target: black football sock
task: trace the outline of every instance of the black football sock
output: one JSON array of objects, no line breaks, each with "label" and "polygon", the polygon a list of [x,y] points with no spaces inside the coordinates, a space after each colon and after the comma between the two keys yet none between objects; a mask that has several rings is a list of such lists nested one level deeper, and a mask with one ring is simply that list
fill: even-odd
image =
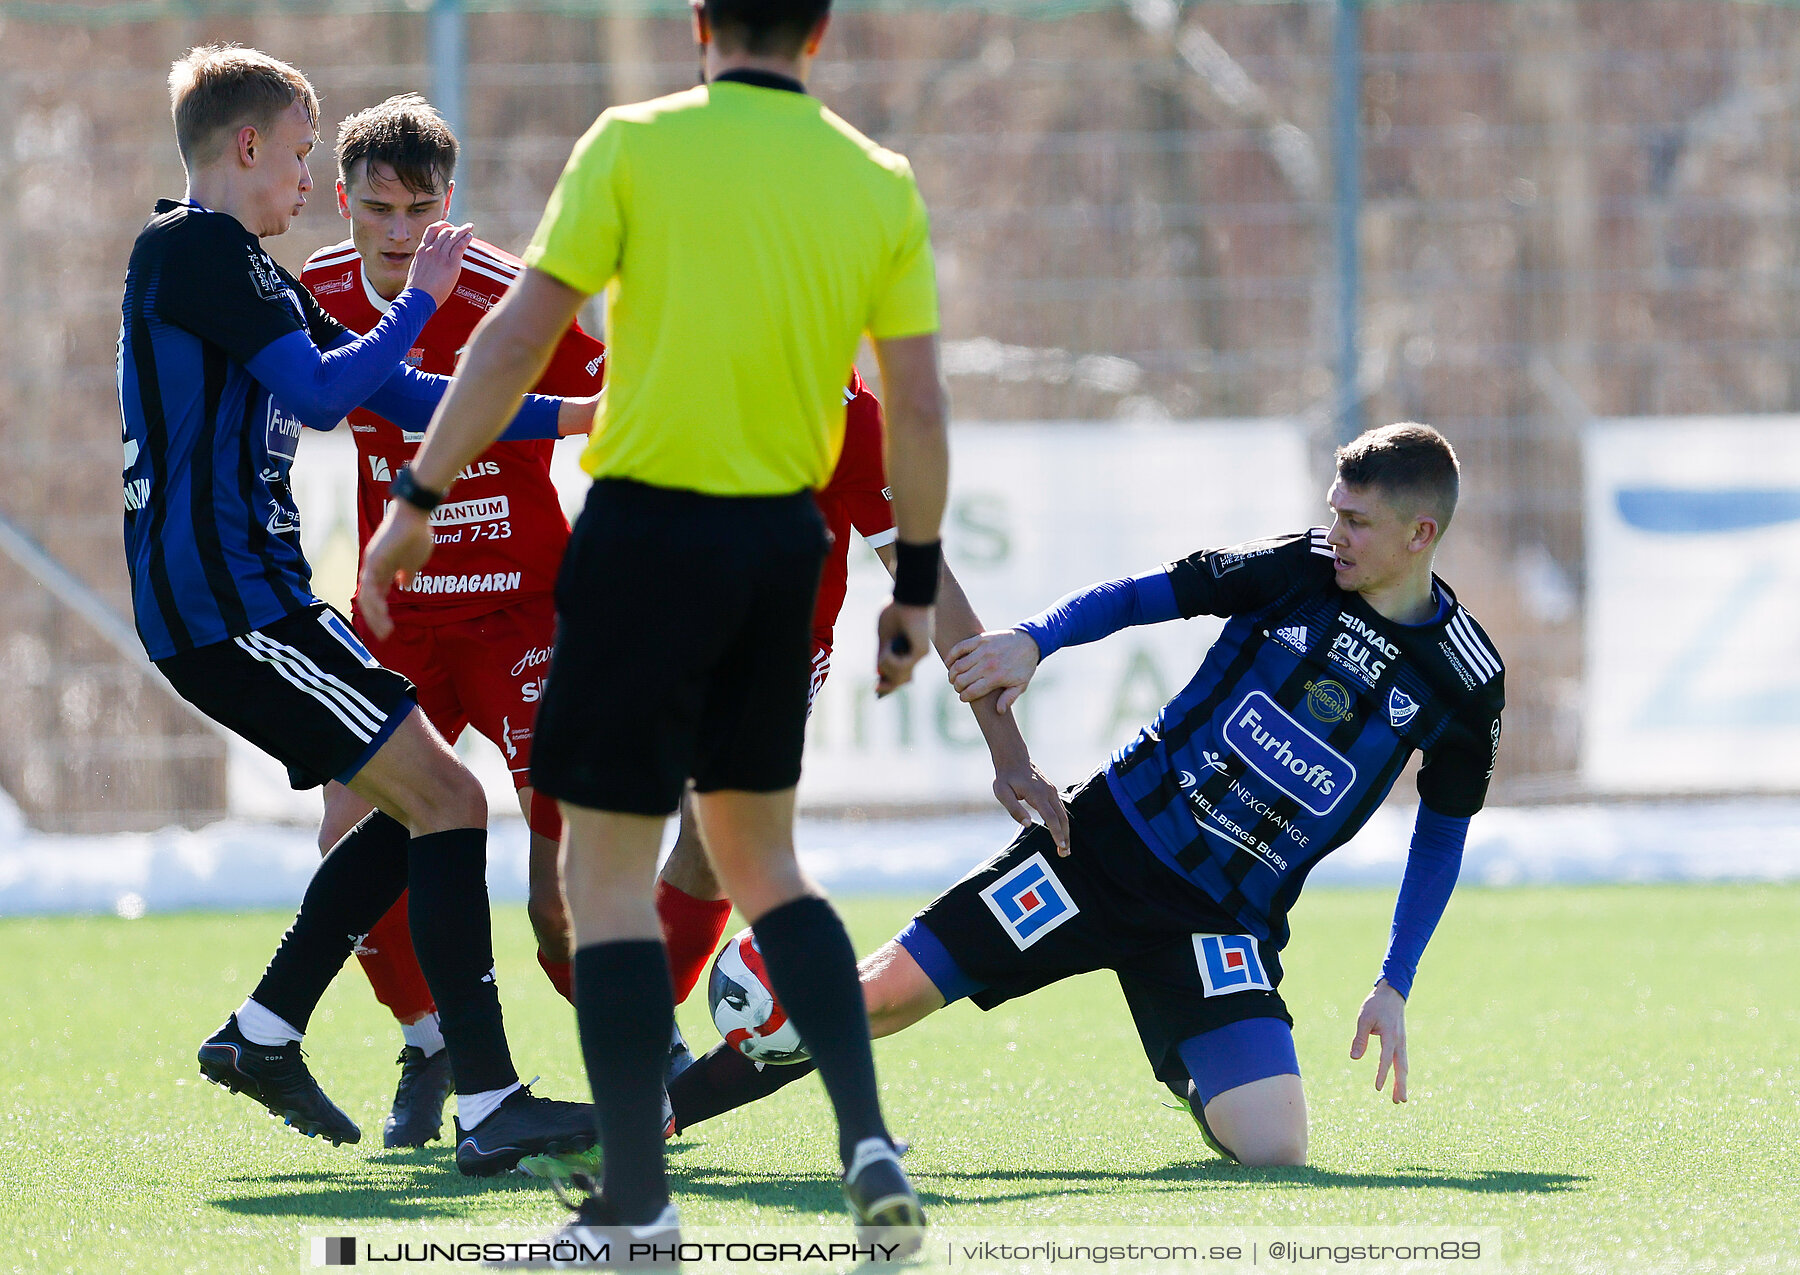
[{"label": "black football sock", "polygon": [[490,914],[485,875],[487,834],[483,828],[464,828],[416,837],[410,842],[408,915],[415,954],[438,1009],[439,1020],[459,1094],[477,1094],[513,1085],[518,1078],[510,1056],[494,974]]},{"label": "black football sock", "polygon": [[609,941],[580,948],[574,955],[574,996],[582,1050],[595,1102],[597,1128],[603,1155],[603,1195],[625,1223],[640,1224],[655,1220],[667,1203],[661,1092],[674,1011],[673,992],[666,951],[660,939]]},{"label": "black football sock", "polygon": [[840,1158],[848,1165],[855,1145],[867,1137],[889,1138],[880,1113],[867,1016],[852,946],[840,919],[825,899],[809,895],[774,908],[751,926],[777,999],[785,1009],[816,1064],[838,1118]]},{"label": "black football sock", "polygon": [[251,996],[254,1000],[303,1033],[313,1009],[357,943],[378,922],[406,888],[408,833],[402,823],[375,811],[352,828],[323,859],[310,881],[299,911]]},{"label": "black football sock", "polygon": [[678,1131],[764,1097],[815,1071],[815,1064],[809,1060],[791,1064],[766,1064],[760,1067],[733,1047],[722,1041],[667,1085]]}]

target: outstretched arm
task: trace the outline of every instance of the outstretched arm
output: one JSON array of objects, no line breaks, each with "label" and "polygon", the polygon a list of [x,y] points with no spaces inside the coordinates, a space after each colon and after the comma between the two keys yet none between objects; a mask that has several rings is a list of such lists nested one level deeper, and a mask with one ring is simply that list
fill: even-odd
[{"label": "outstretched arm", "polygon": [[[450,377],[420,372],[403,364],[361,405],[402,429],[425,430],[453,381]],[[512,441],[553,439],[567,434],[583,432],[591,426],[597,397],[566,399],[537,394],[526,394],[513,418],[497,441]]]},{"label": "outstretched arm", "polygon": [[[1069,854],[1068,817],[1057,789],[1034,765],[1015,718],[999,710],[998,691],[970,701],[970,707],[989,749],[995,772],[994,795],[1020,825],[1028,825],[1034,810],[1053,837],[1060,855]],[[934,644],[947,666],[958,643],[981,633],[981,623],[967,597],[946,563],[940,566],[940,580],[933,635]],[[896,551],[889,544],[875,550],[891,573],[895,566]]]},{"label": "outstretched arm", "polygon": [[1407,866],[1396,906],[1389,944],[1379,980],[1361,1008],[1351,1049],[1352,1060],[1363,1058],[1370,1035],[1380,1036],[1381,1048],[1375,1084],[1378,1091],[1383,1088],[1391,1068],[1394,1077],[1393,1102],[1406,1102],[1407,1065],[1404,1009],[1421,956],[1444,911],[1457,881],[1470,818],[1441,815],[1420,803]]},{"label": "outstretched arm", "polygon": [[285,409],[313,429],[328,430],[377,391],[399,367],[438,306],[450,295],[473,233],[472,226],[453,227],[441,221],[426,228],[409,270],[408,284],[373,330],[364,336],[321,352],[307,331],[294,331],[270,343],[248,360],[246,367]]},{"label": "outstretched arm", "polygon": [[[427,491],[446,493],[464,467],[500,436],[504,424],[514,416],[526,390],[540,377],[553,350],[585,296],[541,270],[529,269],[477,328],[462,367],[443,400],[410,467],[414,481]],[[378,637],[386,637],[393,629],[386,602],[390,587],[408,582],[429,557],[434,542],[426,513],[403,499],[390,502],[385,519],[365,550],[358,594],[365,617]]]},{"label": "outstretched arm", "polygon": [[1041,661],[1063,647],[1094,642],[1124,628],[1180,618],[1176,596],[1167,571],[1160,569],[1137,576],[1104,582],[1074,592],[1012,629],[980,634],[959,644],[948,658],[952,683],[966,702],[1000,691],[996,708],[1004,714],[1023,691]]}]

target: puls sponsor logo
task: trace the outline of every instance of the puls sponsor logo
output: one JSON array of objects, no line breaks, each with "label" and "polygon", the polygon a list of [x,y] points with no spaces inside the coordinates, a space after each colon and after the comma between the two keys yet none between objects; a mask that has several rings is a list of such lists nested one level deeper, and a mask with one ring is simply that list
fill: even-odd
[{"label": "puls sponsor logo", "polygon": [[1225,724],[1223,735],[1226,742],[1250,767],[1309,812],[1320,817],[1330,813],[1355,783],[1356,769],[1350,761],[1302,725],[1262,690],[1250,692],[1232,711]]},{"label": "puls sponsor logo", "polygon": [[1355,634],[1340,632],[1334,636],[1331,648],[1327,652],[1328,658],[1354,676],[1366,686],[1373,686],[1388,666],[1388,660],[1375,658],[1376,649],[1359,639]]}]

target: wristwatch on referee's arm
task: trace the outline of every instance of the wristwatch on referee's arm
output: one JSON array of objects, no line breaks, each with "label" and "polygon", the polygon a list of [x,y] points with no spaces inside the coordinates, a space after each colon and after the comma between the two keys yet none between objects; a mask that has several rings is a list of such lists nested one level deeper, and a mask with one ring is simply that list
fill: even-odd
[{"label": "wristwatch on referee's arm", "polygon": [[435,511],[445,498],[445,493],[425,488],[417,482],[409,464],[401,467],[394,475],[390,483],[390,492],[394,499],[405,502],[427,515]]},{"label": "wristwatch on referee's arm", "polygon": [[896,555],[893,599],[899,606],[930,607],[936,603],[940,573],[941,539],[923,543],[896,542]]}]

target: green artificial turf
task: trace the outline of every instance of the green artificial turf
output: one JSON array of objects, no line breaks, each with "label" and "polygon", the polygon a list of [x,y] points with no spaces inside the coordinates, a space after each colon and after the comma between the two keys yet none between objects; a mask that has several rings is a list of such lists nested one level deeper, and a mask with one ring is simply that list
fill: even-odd
[{"label": "green artificial turf", "polygon": [[[1409,1011],[1412,1102],[1398,1109],[1373,1090],[1373,1062],[1346,1058],[1356,1013],[1384,946],[1392,894],[1319,890],[1297,908],[1283,991],[1293,1012],[1311,1112],[1311,1165],[1301,1170],[1243,1170],[1217,1161],[1149,1073],[1113,980],[1089,975],[986,1014],[960,1004],[877,1047],[885,1106],[933,1222],[946,1234],[998,1227],[1494,1227],[1508,1271],[1800,1270],[1800,890],[1792,887],[1621,887],[1460,891],[1427,955]],[[415,1153],[379,1150],[379,1129],[396,1071],[397,1033],[353,969],[334,986],[313,1022],[307,1049],[316,1076],[366,1130],[362,1146],[335,1149],[286,1131],[252,1104],[198,1080],[193,1050],[251,988],[289,916],[264,913],[0,921],[0,1271],[280,1271],[310,1268],[306,1231],[350,1234],[374,1221],[472,1223],[541,1231],[564,1217],[540,1184],[458,1177],[443,1143]],[[685,1225],[843,1225],[823,1091],[809,1078],[761,1104],[695,1128],[672,1145],[671,1169]],[[536,969],[522,908],[495,917],[506,1016],[521,1070],[548,1096],[586,1097],[571,1015]],[[842,904],[860,952],[891,936],[918,901],[872,897]],[[681,1011],[697,1048],[714,1043],[701,991]]]}]

